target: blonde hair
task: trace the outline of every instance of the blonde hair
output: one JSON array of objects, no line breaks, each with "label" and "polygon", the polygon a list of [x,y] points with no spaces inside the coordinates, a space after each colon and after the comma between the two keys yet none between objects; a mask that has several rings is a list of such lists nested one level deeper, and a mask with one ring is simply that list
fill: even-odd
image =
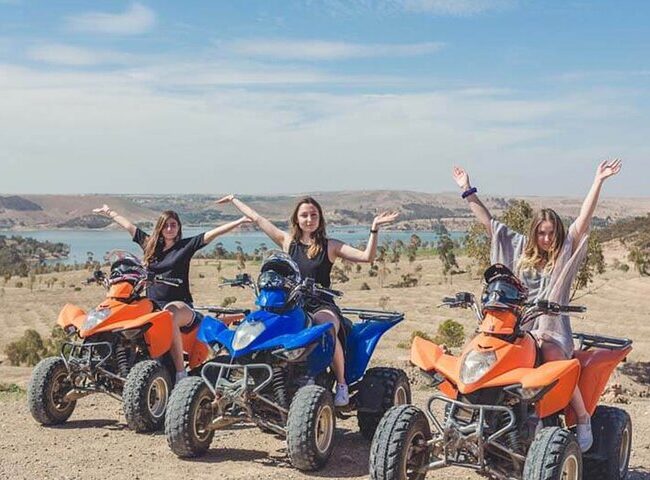
[{"label": "blonde hair", "polygon": [[[517,269],[519,272],[529,270],[539,270],[543,267],[544,273],[550,273],[553,269],[556,261],[566,237],[565,227],[559,215],[553,209],[541,209],[532,220],[523,253],[517,263]],[[554,226],[554,238],[549,251],[543,251],[538,247],[537,236],[538,229],[543,221],[548,221]]]},{"label": "blonde hair", "polygon": [[175,243],[182,238],[182,228],[179,216],[175,211],[167,210],[162,213],[158,219],[152,235],[148,238],[144,248],[143,263],[147,267],[157,254],[161,253],[164,246],[164,240],[162,234],[166,221],[171,218],[175,220],[178,224],[178,233],[174,240]]},{"label": "blonde hair", "polygon": [[324,249],[326,240],[326,234],[325,221],[322,209],[319,203],[313,198],[308,196],[303,198],[298,201],[290,218],[291,232],[292,240],[298,243],[302,236],[302,231],[299,226],[298,221],[298,212],[301,205],[306,204],[313,205],[317,210],[319,214],[319,224],[315,232],[313,232],[311,236],[314,241],[309,247],[307,251],[307,256],[311,259],[315,257]]}]

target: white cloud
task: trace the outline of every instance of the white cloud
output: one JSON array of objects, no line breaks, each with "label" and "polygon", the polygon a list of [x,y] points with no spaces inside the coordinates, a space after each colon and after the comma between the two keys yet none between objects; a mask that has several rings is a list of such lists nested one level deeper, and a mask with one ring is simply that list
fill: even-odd
[{"label": "white cloud", "polygon": [[119,35],[135,35],[144,33],[152,29],[156,21],[156,16],[153,10],[139,3],[134,3],[123,13],[116,14],[99,12],[92,12],[71,16],[66,19],[66,25],[69,30],[88,33],[100,33]]},{"label": "white cloud", "polygon": [[500,10],[513,7],[516,0],[402,0],[403,8],[409,11],[430,13],[436,15],[461,16],[468,16],[483,13],[494,10]]},{"label": "white cloud", "polygon": [[69,66],[83,66],[129,64],[134,60],[132,55],[114,51],[92,49],[62,44],[46,44],[33,47],[27,50],[27,55],[29,59],[51,64]]},{"label": "white cloud", "polygon": [[[236,83],[248,77],[260,83],[268,71],[240,70],[225,64],[203,67],[201,82],[223,82],[194,90],[185,88],[197,72],[193,64],[165,64],[107,73],[46,71],[0,64],[0,133],[2,174],[0,192],[204,192],[235,191],[244,193],[307,191],[386,187],[436,191],[451,189],[448,166],[459,161],[493,190],[505,194],[517,189],[531,193],[577,193],[582,186],[543,177],[566,169],[569,162],[616,149],[624,137],[630,156],[645,147],[641,133],[647,122],[626,99],[601,92],[558,95],[552,100],[485,87],[385,95],[302,93],[293,88],[295,79],[332,80],[316,70],[286,72],[275,70],[276,78],[291,89],[245,90]],[[127,172],[116,185],[113,175],[104,175],[108,165],[114,172]],[[24,174],[39,171],[39,176]]]},{"label": "white cloud", "polygon": [[266,57],[289,60],[335,60],[361,58],[420,56],[438,52],[445,45],[440,42],[428,42],[409,44],[359,44],[342,42],[259,39],[234,42],[226,46],[225,48],[238,54],[259,57]]}]

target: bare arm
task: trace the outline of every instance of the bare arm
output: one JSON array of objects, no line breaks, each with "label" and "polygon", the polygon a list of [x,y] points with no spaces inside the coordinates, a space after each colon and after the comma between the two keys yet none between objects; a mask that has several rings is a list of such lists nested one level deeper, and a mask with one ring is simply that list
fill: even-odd
[{"label": "bare arm", "polygon": [[398,212],[383,212],[374,218],[371,229],[368,242],[364,250],[357,249],[343,242],[336,240],[331,240],[331,251],[330,260],[334,260],[339,257],[352,262],[359,263],[363,263],[372,262],[376,255],[378,236],[378,231],[380,226],[392,223],[396,220],[399,214]]},{"label": "bare arm", "polygon": [[[491,224],[492,216],[488,210],[475,193],[474,193],[466,197],[471,211],[479,222],[486,228],[488,236],[492,236]],[[452,172],[454,179],[463,192],[471,189],[468,173],[463,168],[455,166]]]},{"label": "bare arm", "polygon": [[217,227],[204,233],[204,244],[207,245],[219,236],[227,233],[241,225],[246,223],[250,223],[252,221],[247,217],[243,217],[239,219],[225,224]]},{"label": "bare arm", "polygon": [[93,209],[93,213],[101,215],[112,220],[119,225],[129,232],[132,238],[134,236],[137,228],[133,223],[126,218],[120,215],[105,204],[99,208]]},{"label": "bare arm", "polygon": [[290,241],[289,234],[280,229],[267,219],[259,214],[254,210],[243,202],[232,195],[227,195],[216,202],[220,204],[227,203],[231,203],[243,214],[253,222],[258,225],[261,230],[279,246],[284,250],[286,250]]},{"label": "bare arm", "polygon": [[616,175],[622,167],[622,163],[618,158],[610,162],[606,161],[601,162],[597,168],[596,174],[592,185],[587,195],[584,200],[579,214],[574,223],[575,233],[575,241],[577,242],[584,236],[588,229],[597,204],[602,186],[605,180],[611,176]]}]

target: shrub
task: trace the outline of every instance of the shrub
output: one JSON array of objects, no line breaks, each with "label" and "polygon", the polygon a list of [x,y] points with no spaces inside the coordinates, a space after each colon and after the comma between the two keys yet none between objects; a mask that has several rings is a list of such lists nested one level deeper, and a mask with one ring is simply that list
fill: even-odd
[{"label": "shrub", "polygon": [[418,337],[428,341],[434,341],[431,337],[430,335],[425,332],[417,330],[411,333],[410,342],[411,340],[411,344],[415,338]]},{"label": "shrub", "polygon": [[360,288],[360,290],[365,291],[371,290],[371,289],[367,282],[363,282]]},{"label": "shrub", "polygon": [[16,288],[23,288],[24,285],[22,281],[17,281],[15,284]]},{"label": "shrub", "polygon": [[225,298],[224,298],[221,303],[221,307],[227,308],[229,306],[233,304],[237,301],[237,298],[233,296],[229,296]]},{"label": "shrub", "polygon": [[441,345],[445,345],[448,347],[461,347],[463,344],[465,339],[464,328],[461,324],[451,319],[447,319],[439,325],[436,337],[433,341],[437,344]]}]

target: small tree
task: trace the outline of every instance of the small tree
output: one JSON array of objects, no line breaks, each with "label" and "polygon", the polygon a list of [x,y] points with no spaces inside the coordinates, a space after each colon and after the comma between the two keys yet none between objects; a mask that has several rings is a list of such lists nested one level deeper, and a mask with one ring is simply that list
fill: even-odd
[{"label": "small tree", "polygon": [[584,262],[574,280],[570,301],[573,300],[578,290],[586,288],[592,282],[595,275],[604,273],[605,269],[605,262],[602,250],[602,246],[596,235],[592,235],[589,237],[586,257]]},{"label": "small tree", "polygon": [[443,234],[438,241],[437,247],[438,255],[442,263],[443,271],[443,275],[446,279],[454,267],[459,269],[456,259],[454,251],[455,244],[449,235]]}]

